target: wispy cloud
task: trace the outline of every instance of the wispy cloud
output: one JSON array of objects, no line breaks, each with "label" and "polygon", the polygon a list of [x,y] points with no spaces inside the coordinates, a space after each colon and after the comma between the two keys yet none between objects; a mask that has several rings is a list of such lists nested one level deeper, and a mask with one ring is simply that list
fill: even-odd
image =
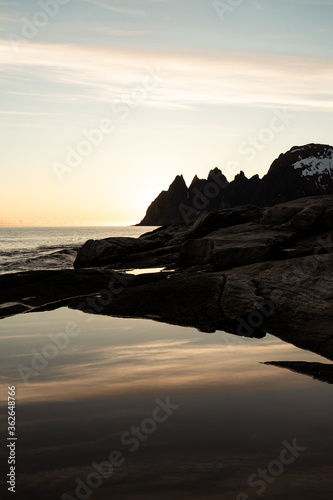
[{"label": "wispy cloud", "polygon": [[64,116],[63,112],[57,112],[59,113],[53,112],[38,112],[24,111],[4,110],[0,110],[0,117],[1,115],[12,116],[34,116],[43,117],[50,116],[59,117],[63,118]]},{"label": "wispy cloud", "polygon": [[257,1],[254,1],[253,3],[254,7],[258,10],[263,10],[263,5]]},{"label": "wispy cloud", "polygon": [[0,46],[0,60],[1,78],[18,76],[34,78],[40,82],[44,80],[57,84],[57,99],[62,85],[64,100],[69,93],[72,103],[73,95],[76,100],[107,103],[127,96],[135,89],[142,88],[146,77],[155,67],[160,67],[160,75],[158,83],[145,100],[143,104],[160,108],[192,108],[199,105],[210,104],[232,104],[263,107],[282,106],[327,110],[333,110],[333,66],[327,59],[270,55],[231,54],[227,53],[216,56],[203,55],[130,51],[121,51],[97,47],[88,47],[53,45],[27,43],[17,52],[12,51],[9,42],[1,41]]},{"label": "wispy cloud", "polygon": [[152,32],[148,30],[124,29],[116,29],[109,26],[98,26],[94,27],[88,28],[89,31],[112,36],[119,37],[133,37],[149,35]]},{"label": "wispy cloud", "polygon": [[[19,20],[18,16],[17,16],[12,13],[8,12],[9,13],[3,12],[1,12],[0,15],[0,22],[5,24],[17,22]],[[2,28],[1,31],[4,31]]]},{"label": "wispy cloud", "polygon": [[139,9],[128,8],[118,7],[107,2],[107,0],[104,1],[100,0],[82,0],[86,2],[94,4],[102,8],[110,10],[115,13],[125,15],[137,17],[143,17],[141,18],[147,17],[147,13],[143,10]]},{"label": "wispy cloud", "polygon": [[289,3],[299,4],[317,6],[333,6],[333,0],[288,0]]}]

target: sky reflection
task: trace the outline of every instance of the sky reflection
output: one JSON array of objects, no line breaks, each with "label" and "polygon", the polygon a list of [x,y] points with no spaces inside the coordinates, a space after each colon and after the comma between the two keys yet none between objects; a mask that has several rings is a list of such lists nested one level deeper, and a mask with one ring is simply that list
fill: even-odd
[{"label": "sky reflection", "polygon": [[[29,314],[6,319],[0,323],[1,357],[1,379],[3,387],[13,384],[17,385],[18,428],[20,447],[20,484],[27,498],[34,496],[37,486],[45,498],[60,498],[57,492],[74,491],[76,477],[85,477],[91,468],[91,463],[106,460],[113,449],[120,450],[127,461],[94,494],[94,498],[110,498],[110,488],[122,499],[156,498],[194,498],[235,498],[248,488],[247,477],[261,465],[279,456],[283,441],[295,439],[307,449],[292,469],[270,487],[274,498],[283,498],[292,481],[303,492],[303,486],[312,482],[315,471],[322,484],[330,482],[333,439],[331,435],[332,387],[304,376],[260,363],[273,360],[325,361],[318,356],[298,349],[268,335],[265,339],[243,339],[225,333],[203,334],[194,329],[167,325],[145,320],[121,319],[96,316],[87,324],[87,315],[73,310],[61,309],[53,312]],[[151,416],[158,398],[163,401],[168,397],[180,407],[133,453],[121,442],[121,435]],[[46,367],[24,383],[17,369],[18,365],[32,367],[33,349],[40,353],[50,340],[49,334],[56,336],[68,322],[75,322],[81,330],[55,358],[49,360]]]}]

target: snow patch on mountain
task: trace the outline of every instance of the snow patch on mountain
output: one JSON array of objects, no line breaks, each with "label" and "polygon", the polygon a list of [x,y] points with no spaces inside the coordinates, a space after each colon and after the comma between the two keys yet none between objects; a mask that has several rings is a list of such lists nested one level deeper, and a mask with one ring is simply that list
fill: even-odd
[{"label": "snow patch on mountain", "polygon": [[318,176],[318,181],[321,182],[324,174],[328,174],[333,180],[333,150],[329,150],[326,154],[319,157],[309,157],[298,161],[293,164],[294,169],[302,169],[301,177],[307,177]]}]

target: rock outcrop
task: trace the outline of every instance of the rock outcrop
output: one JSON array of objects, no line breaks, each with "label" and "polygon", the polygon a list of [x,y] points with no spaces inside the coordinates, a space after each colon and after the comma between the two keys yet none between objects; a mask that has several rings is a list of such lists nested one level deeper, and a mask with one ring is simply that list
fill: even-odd
[{"label": "rock outcrop", "polygon": [[[263,208],[251,205],[220,210],[213,213],[201,214],[192,225],[178,223],[159,228],[136,239],[115,238],[86,243],[78,253],[75,270],[34,272],[0,276],[0,310],[3,317],[16,313],[51,309],[66,306],[92,314],[146,318],[178,325],[195,327],[204,332],[223,330],[240,336],[263,337],[267,332],[304,349],[309,349],[333,361],[333,196],[317,196],[290,201],[276,206]],[[165,271],[134,276],[125,271],[130,267],[145,268],[149,265],[160,267],[166,265]],[[96,267],[83,270],[78,267]]]},{"label": "rock outcrop", "polygon": [[210,233],[205,238],[193,239],[188,239],[182,246],[180,252],[181,263],[187,265],[204,264],[211,263],[217,266],[221,269],[226,269],[263,261],[273,257],[277,250],[285,245],[295,237],[295,233],[287,230],[275,230],[256,223],[239,224],[238,226],[219,229]]},{"label": "rock outcrop", "polygon": [[[175,178],[167,191],[162,191],[149,207],[145,216],[139,225],[148,226],[164,225],[172,222],[176,222],[180,220],[178,206],[187,201],[188,190],[186,184],[182,175]],[[158,225],[154,222],[158,220]]]},{"label": "rock outcrop", "polygon": [[103,266],[117,262],[123,259],[128,255],[136,254],[142,252],[146,252],[154,249],[158,246],[158,242],[151,241],[138,238],[119,237],[117,238],[108,238],[100,240],[88,240],[81,248],[78,253],[74,263],[74,268],[95,267]]},{"label": "rock outcrop", "polygon": [[328,145],[311,144],[301,147],[296,146],[286,153],[279,156],[272,164],[267,174],[260,183],[260,188],[256,191],[251,199],[251,203],[267,206],[308,196],[313,196],[323,194],[333,194],[333,147]]},{"label": "rock outcrop", "polygon": [[279,156],[272,164],[267,174],[261,180],[257,174],[249,179],[241,171],[230,184],[218,168],[210,171],[207,179],[199,179],[196,175],[188,189],[183,178],[178,176],[167,192],[162,192],[156,200],[149,207],[145,217],[138,225],[161,225],[174,222],[192,222],[202,211],[212,211],[244,205],[253,204],[261,207],[268,206],[305,197],[326,194],[333,194],[333,147],[328,145],[310,144],[303,146],[295,146],[289,151]]}]

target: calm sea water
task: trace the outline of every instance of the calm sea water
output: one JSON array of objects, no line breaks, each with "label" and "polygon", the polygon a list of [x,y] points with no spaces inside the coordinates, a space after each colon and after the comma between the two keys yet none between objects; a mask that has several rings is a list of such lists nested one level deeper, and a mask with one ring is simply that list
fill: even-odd
[{"label": "calm sea water", "polygon": [[71,268],[75,259],[78,248],[89,239],[101,239],[109,237],[125,236],[128,237],[137,237],[153,228],[144,227],[129,227],[0,227],[0,274],[25,271],[30,270],[37,270]]}]

